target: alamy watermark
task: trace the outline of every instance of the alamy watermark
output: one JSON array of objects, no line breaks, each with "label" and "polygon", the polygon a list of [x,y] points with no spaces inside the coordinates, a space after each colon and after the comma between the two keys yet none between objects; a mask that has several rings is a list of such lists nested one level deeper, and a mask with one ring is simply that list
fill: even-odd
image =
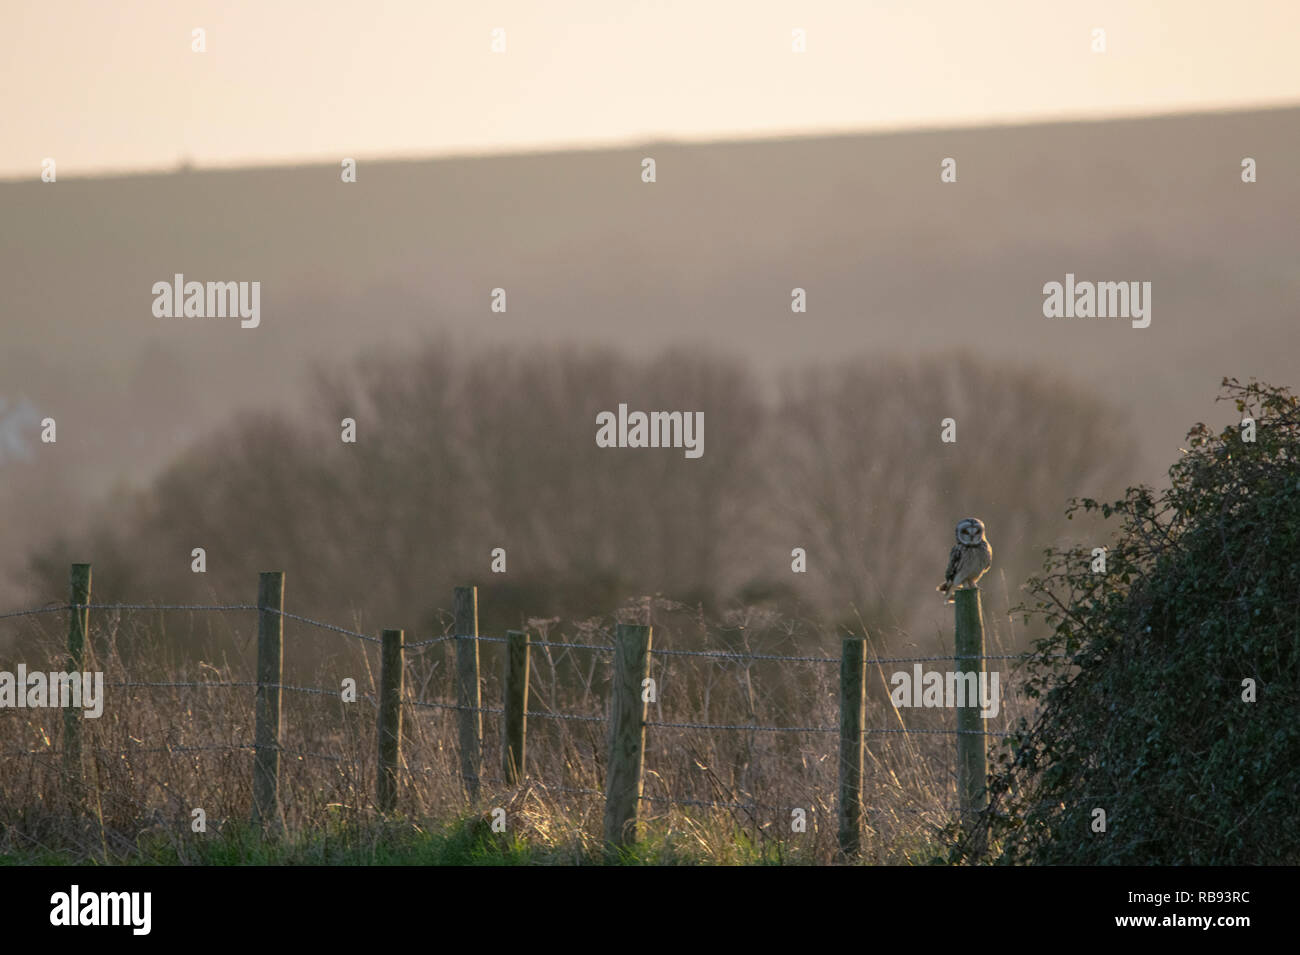
[{"label": "alamy watermark", "polygon": [[913,672],[898,671],[891,675],[890,682],[894,687],[889,696],[895,708],[910,707],[965,707],[978,705],[981,709],[981,718],[988,719],[996,717],[1000,710],[999,673],[995,671],[942,672],[938,671],[923,672],[920,663],[913,665]]},{"label": "alamy watermark", "polygon": [[647,413],[639,411],[628,412],[626,403],[619,403],[618,412],[602,411],[597,414],[596,443],[598,447],[639,448],[684,448],[686,458],[700,458],[704,452],[703,440],[704,412],[656,411]]},{"label": "alamy watermark", "polygon": [[103,672],[50,672],[36,671],[29,673],[25,664],[18,664],[16,672],[0,671],[0,708],[83,708],[83,718],[98,718],[102,715],[104,699]]},{"label": "alamy watermark", "polygon": [[242,328],[257,328],[260,323],[260,281],[201,282],[185,281],[182,273],[176,273],[172,282],[161,281],[154,283],[151,290],[155,297],[152,308],[155,317],[182,317],[211,318],[240,317]]},{"label": "alamy watermark", "polygon": [[50,923],[54,926],[129,926],[136,936],[148,935],[151,930],[151,891],[118,892],[82,892],[77,884],[73,884],[68,892],[56,892],[51,897]]},{"label": "alamy watermark", "polygon": [[1050,318],[1128,318],[1134,328],[1147,328],[1151,321],[1151,281],[1107,282],[1075,281],[1074,273],[1067,273],[1065,283],[1050,281],[1043,286],[1044,301],[1043,316]]}]

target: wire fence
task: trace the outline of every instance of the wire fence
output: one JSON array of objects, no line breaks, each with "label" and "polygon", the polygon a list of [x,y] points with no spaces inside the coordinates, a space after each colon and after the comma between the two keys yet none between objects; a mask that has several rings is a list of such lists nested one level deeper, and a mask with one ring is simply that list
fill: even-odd
[{"label": "wire fence", "polygon": [[[258,611],[284,617],[324,630],[337,633],[375,644],[382,644],[380,638],[280,609],[244,604],[209,605],[181,604],[88,603],[84,604],[65,604],[0,613],[0,619],[79,610],[186,611]],[[721,659],[832,664],[841,664],[840,658],[835,657],[656,648],[654,655]],[[1028,652],[1016,654],[948,654],[880,657],[866,657],[863,662],[867,665],[976,659],[987,661],[1036,658],[1069,659],[1069,654],[1054,654],[1042,655]],[[480,643],[507,643],[506,638],[483,635],[448,634],[420,641],[403,641],[403,649],[417,649],[454,640],[473,640]],[[615,646],[561,641],[529,640],[529,647],[580,649],[614,653]]]},{"label": "wire fence", "polygon": [[[383,645],[384,639],[282,609],[251,604],[165,604],[74,602],[0,613],[0,620],[77,611],[255,612],[269,614],[371,644]],[[267,748],[289,758],[344,762],[348,757],[249,743],[139,747],[116,750],[95,749],[101,755],[118,758],[147,753],[167,754],[256,752]],[[109,682],[104,686],[125,689],[272,689],[321,697],[340,698],[340,689],[254,681],[157,681],[133,680]],[[664,730],[811,735],[830,735],[842,732],[837,726],[794,726],[645,719],[644,726]],[[735,662],[764,662],[841,665],[839,657],[712,650],[654,648],[653,656],[707,659]],[[865,666],[962,660],[996,661],[1067,658],[1066,654],[940,654],[905,656],[864,657]],[[736,811],[785,810],[792,808],[759,801],[728,801],[646,795],[639,797],[645,802]],[[1001,738],[1015,735],[1010,732],[898,726],[861,728],[861,735],[976,735]],[[505,707],[475,705],[402,696],[401,703],[415,708],[501,715]],[[505,785],[504,777],[449,771],[408,764],[397,768],[403,775],[438,776]],[[401,644],[403,650],[417,650],[454,641],[472,640],[481,643],[508,643],[507,638],[453,633]],[[548,711],[528,708],[527,717],[533,719],[607,724],[608,716]],[[528,647],[614,653],[615,645],[530,639]],[[867,813],[951,814],[970,811],[961,807],[861,807]],[[604,790],[553,785],[532,781],[548,792],[590,796],[606,796]],[[5,758],[62,756],[62,750],[53,748],[0,751]],[[371,694],[361,694],[354,697],[377,705],[379,701]]]}]

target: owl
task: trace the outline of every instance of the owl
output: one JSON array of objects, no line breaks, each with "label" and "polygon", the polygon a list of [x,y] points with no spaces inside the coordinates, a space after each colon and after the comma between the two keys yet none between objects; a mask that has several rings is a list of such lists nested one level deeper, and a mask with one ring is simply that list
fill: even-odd
[{"label": "owl", "polygon": [[938,586],[937,590],[947,594],[946,603],[954,603],[953,591],[958,588],[975,587],[978,580],[992,565],[992,548],[985,535],[985,527],[981,520],[974,518],[965,518],[956,525],[956,543],[951,552],[944,583]]}]

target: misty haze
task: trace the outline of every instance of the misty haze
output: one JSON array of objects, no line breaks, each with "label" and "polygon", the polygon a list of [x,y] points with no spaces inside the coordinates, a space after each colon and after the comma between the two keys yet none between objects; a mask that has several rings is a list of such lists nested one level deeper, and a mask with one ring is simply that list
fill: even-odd
[{"label": "misty haze", "polygon": [[[1267,3],[341,5],[89,1],[5,12],[0,46],[14,79],[0,166],[0,872],[5,866],[794,865],[1037,866],[1034,889],[1071,899],[1071,930],[1155,903],[1174,877],[1150,872],[1112,912],[1108,885],[1061,893],[1056,872],[1135,867],[1294,865],[1300,859],[1300,75],[1293,68],[1300,11]],[[74,927],[77,881],[39,877],[41,921]],[[309,911],[307,875],[252,898],[261,913]],[[157,933],[203,897],[183,875],[159,889]],[[866,896],[897,925],[899,899],[874,886]]]}]

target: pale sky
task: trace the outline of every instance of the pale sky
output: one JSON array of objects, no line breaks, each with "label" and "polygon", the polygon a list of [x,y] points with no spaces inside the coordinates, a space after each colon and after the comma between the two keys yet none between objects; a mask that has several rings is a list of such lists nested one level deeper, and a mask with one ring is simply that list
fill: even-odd
[{"label": "pale sky", "polygon": [[[175,166],[183,157],[202,167],[514,151],[628,143],[653,139],[716,139],[1148,114],[1300,103],[1300,0],[1101,0],[897,0],[890,2],[807,0],[481,0],[453,4],[426,0],[48,0],[40,3],[3,0],[0,18],[0,177],[36,178],[45,156],[57,160],[59,177]],[[793,29],[806,30],[807,53],[791,53]],[[1091,52],[1093,28],[1105,29],[1106,53]],[[190,50],[195,27],[206,30],[206,53]],[[506,52],[492,53],[492,30],[505,29]]]}]

